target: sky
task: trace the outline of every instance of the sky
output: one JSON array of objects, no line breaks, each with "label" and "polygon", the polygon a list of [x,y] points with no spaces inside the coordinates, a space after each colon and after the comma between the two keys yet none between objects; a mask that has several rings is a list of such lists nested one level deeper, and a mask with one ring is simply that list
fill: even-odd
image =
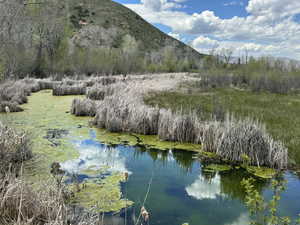
[{"label": "sky", "polygon": [[202,53],[210,53],[213,49],[216,51],[222,51],[222,49],[229,49],[233,50],[236,56],[243,56],[247,51],[249,55],[257,56],[270,55],[277,57],[285,57],[300,60],[300,0],[113,0],[124,5],[137,13],[147,21],[166,33],[179,40],[183,41]]}]

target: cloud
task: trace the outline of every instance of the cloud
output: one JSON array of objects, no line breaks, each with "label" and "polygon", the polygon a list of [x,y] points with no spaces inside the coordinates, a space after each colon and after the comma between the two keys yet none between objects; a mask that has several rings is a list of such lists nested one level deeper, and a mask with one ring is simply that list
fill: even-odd
[{"label": "cloud", "polygon": [[177,33],[169,32],[168,35],[178,40],[181,40],[181,35]]},{"label": "cloud", "polygon": [[191,46],[200,52],[206,53],[210,53],[213,49],[216,52],[220,52],[224,49],[231,49],[233,50],[235,55],[241,55],[245,53],[245,51],[254,56],[258,56],[260,53],[264,53],[266,55],[276,55],[276,51],[280,50],[280,47],[272,45],[264,45],[251,42],[228,41],[223,41],[212,39],[208,37],[203,36],[199,36],[199,37],[193,40],[190,44]]},{"label": "cloud", "polygon": [[192,46],[196,49],[209,49],[216,48],[220,46],[220,42],[216,40],[214,40],[204,36],[199,36],[199,37],[195,39],[191,42],[191,46]]},{"label": "cloud", "polygon": [[[222,40],[222,45],[235,42],[235,47],[245,48],[245,44],[258,54],[264,54],[273,53],[277,56],[292,57],[300,59],[299,51],[295,51],[293,46],[300,46],[300,24],[295,21],[294,17],[300,13],[300,0],[249,0],[248,4],[245,8],[249,14],[244,17],[235,16],[228,19],[223,19],[216,15],[213,11],[207,10],[197,13],[189,14],[178,8],[184,7],[181,0],[174,1],[168,0],[143,0],[141,4],[127,4],[126,6],[130,8],[145,18],[149,22],[162,24],[171,28],[171,33],[180,34],[181,37],[189,36],[196,37],[192,42],[194,46],[200,45],[201,40],[204,41],[202,37],[212,37],[213,40]],[[239,3],[239,1],[233,1],[226,4],[234,4]],[[276,52],[274,47],[276,45]]]},{"label": "cloud", "polygon": [[224,2],[223,6],[242,6],[245,4],[243,2],[233,1],[225,3]]},{"label": "cloud", "polygon": [[270,18],[271,19],[278,19],[291,16],[300,13],[300,1],[298,0],[250,0],[247,7],[246,8],[247,11],[254,16],[258,17],[259,16],[265,16]]},{"label": "cloud", "polygon": [[182,3],[186,1],[184,0],[176,0],[172,1],[168,0],[141,0],[141,4],[144,8],[149,9],[155,12],[164,11],[162,10],[176,9],[185,7],[180,3]]},{"label": "cloud", "polygon": [[115,149],[109,149],[100,145],[96,142],[90,142],[88,143],[84,141],[78,141],[75,146],[78,149],[80,156],[76,159],[69,160],[63,163],[61,163],[62,169],[70,173],[84,173],[85,170],[92,170],[97,171],[104,168],[109,172],[122,172],[122,173],[126,172],[130,173],[126,167],[126,159],[122,156],[120,154],[119,150]]},{"label": "cloud", "polygon": [[201,173],[195,182],[187,187],[186,186],[186,191],[188,195],[193,197],[199,200],[206,199],[215,199],[219,196],[220,196],[224,195],[221,192],[221,179],[219,174],[216,174],[216,176],[210,180],[205,179]]}]

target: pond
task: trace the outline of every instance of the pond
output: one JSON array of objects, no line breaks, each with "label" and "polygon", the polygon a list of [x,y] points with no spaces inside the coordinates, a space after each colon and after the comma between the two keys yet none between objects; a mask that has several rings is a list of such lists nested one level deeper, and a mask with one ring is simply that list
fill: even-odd
[{"label": "pond", "polygon": [[[97,209],[107,212],[113,209],[119,209],[127,205],[134,204],[126,210],[121,210],[117,215],[108,214],[104,216],[105,224],[123,224],[126,216],[126,224],[135,225],[140,209],[144,202],[146,208],[150,213],[150,219],[149,224],[156,225],[180,225],[186,222],[192,225],[243,225],[249,224],[249,216],[244,204],[244,193],[240,184],[242,178],[251,176],[242,170],[235,170],[219,172],[209,172],[205,171],[198,160],[193,157],[195,153],[179,150],[168,150],[162,151],[138,145],[133,147],[122,144],[106,145],[108,137],[105,131],[89,127],[88,122],[90,118],[74,117],[68,112],[74,96],[54,97],[49,90],[34,94],[28,98],[30,103],[23,105],[24,112],[8,114],[0,114],[0,119],[30,132],[33,138],[33,150],[38,156],[34,164],[34,169],[30,169],[28,175],[35,179],[43,178],[49,174],[50,164],[55,161],[59,162],[68,175],[66,182],[72,183],[74,173],[81,184],[86,182],[87,188],[80,193],[74,203],[87,207],[99,202]],[[288,181],[286,190],[281,197],[279,210],[280,214],[294,218],[300,211],[300,178],[291,172],[287,172],[283,175]],[[272,194],[269,180],[258,179],[255,186],[269,200]],[[107,205],[101,204],[111,197],[115,199]],[[121,139],[124,137],[120,134],[111,137]],[[124,178],[124,174],[128,175],[128,179]]]}]

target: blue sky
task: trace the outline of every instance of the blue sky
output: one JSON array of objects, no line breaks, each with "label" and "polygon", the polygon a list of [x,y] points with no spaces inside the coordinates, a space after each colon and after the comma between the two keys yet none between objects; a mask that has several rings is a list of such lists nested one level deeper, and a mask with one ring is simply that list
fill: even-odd
[{"label": "blue sky", "polygon": [[136,12],[146,20],[164,32],[190,45],[201,52],[207,53],[214,49],[219,52],[225,49],[232,49],[236,55],[242,55],[246,51],[253,56],[270,55],[278,57],[286,57],[300,60],[300,0],[114,0],[120,3]]}]

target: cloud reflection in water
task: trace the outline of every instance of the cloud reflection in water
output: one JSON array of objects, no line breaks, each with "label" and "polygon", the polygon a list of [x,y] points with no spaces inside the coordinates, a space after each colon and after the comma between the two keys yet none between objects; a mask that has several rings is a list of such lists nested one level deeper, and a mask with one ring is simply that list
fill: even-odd
[{"label": "cloud reflection in water", "polygon": [[84,140],[82,141],[78,141],[74,142],[76,149],[78,149],[80,155],[77,159],[69,160],[61,164],[62,168],[69,173],[79,173],[85,170],[98,170],[103,168],[107,168],[106,171],[111,173],[114,172],[122,172],[122,173],[126,172],[130,173],[126,167],[126,158],[120,154],[119,150],[115,148],[109,147],[98,142],[93,140]]},{"label": "cloud reflection in water", "polygon": [[186,187],[186,192],[187,192],[189,196],[193,197],[199,200],[206,199],[215,199],[219,196],[223,196],[225,195],[221,193],[221,178],[219,174],[217,173],[214,177],[208,180],[209,179],[205,178],[201,173],[199,176],[192,184]]}]

